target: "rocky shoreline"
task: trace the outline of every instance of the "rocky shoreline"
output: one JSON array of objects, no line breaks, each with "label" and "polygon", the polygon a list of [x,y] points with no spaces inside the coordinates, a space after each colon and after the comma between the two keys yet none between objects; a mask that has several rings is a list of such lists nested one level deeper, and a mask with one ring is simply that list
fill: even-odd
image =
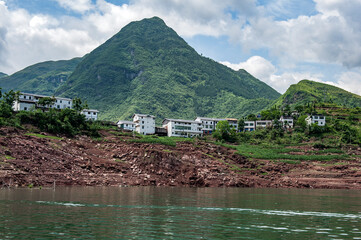
[{"label": "rocky shoreline", "polygon": [[188,142],[177,142],[177,147],[155,144],[130,142],[126,140],[133,137],[121,137],[111,131],[101,131],[102,138],[94,140],[86,136],[79,136],[75,138],[57,138],[44,133],[40,135],[29,135],[26,131],[3,126],[0,130],[0,187],[52,186],[56,183],[56,186],[180,186],[203,187],[244,187],[267,188],[323,188],[346,189],[361,189],[361,161],[342,161],[344,164],[322,164],[316,161],[304,161],[299,164],[290,164],[281,162],[258,159],[248,159],[238,154],[234,150],[202,141]]}]

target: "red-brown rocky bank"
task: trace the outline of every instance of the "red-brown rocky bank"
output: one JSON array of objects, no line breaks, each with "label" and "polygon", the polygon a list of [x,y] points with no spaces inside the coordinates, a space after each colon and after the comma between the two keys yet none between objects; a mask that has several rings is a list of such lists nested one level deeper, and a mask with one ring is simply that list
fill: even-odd
[{"label": "red-brown rocky bank", "polygon": [[303,162],[297,165],[265,160],[249,160],[230,149],[201,141],[193,142],[178,142],[176,147],[143,143],[131,143],[109,131],[102,131],[102,140],[94,140],[85,136],[71,138],[54,139],[25,135],[25,131],[12,128],[0,128],[0,187],[41,186],[62,186],[66,185],[83,186],[166,186],[229,187],[321,188],[340,188],[361,189],[361,168],[360,162],[352,162],[341,165],[331,164],[327,165],[311,161]]}]

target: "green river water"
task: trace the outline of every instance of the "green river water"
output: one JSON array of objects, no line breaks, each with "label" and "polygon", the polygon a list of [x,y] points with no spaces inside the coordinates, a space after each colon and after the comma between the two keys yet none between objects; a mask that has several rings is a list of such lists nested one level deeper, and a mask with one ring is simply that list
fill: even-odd
[{"label": "green river water", "polygon": [[361,239],[361,191],[355,190],[271,189],[217,188],[143,187],[67,187],[52,189],[0,189],[0,239],[293,239]]}]

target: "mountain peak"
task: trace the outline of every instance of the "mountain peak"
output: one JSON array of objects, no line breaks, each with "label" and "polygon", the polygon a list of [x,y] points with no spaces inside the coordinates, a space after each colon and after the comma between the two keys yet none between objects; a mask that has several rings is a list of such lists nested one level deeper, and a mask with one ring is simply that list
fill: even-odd
[{"label": "mountain peak", "polygon": [[[90,106],[99,110],[101,119],[110,120],[129,119],[134,112],[149,113],[157,116],[158,122],[163,118],[177,118],[192,119],[197,116],[214,117],[233,117],[237,118],[263,109],[281,95],[270,87],[245,71],[237,72],[217,62],[199,55],[195,50],[161,19],[157,16],[128,24],[115,35],[90,53],[84,56],[67,80],[55,86],[56,90],[54,95],[61,95],[65,97],[79,97],[87,101]],[[48,90],[47,86],[34,79],[35,83],[27,81],[27,86],[38,86],[39,91],[44,87]],[[54,78],[45,78],[44,81],[51,83]],[[26,78],[18,78],[19,83]],[[12,84],[17,82],[11,81],[6,81]]]}]

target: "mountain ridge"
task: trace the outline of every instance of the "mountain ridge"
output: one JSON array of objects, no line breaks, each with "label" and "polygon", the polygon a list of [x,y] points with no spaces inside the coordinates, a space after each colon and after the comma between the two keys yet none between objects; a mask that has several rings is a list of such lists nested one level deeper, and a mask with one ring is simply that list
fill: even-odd
[{"label": "mountain ridge", "polygon": [[68,78],[82,58],[74,58],[69,60],[49,61],[41,62],[27,67],[9,76],[6,76],[0,79],[0,87],[2,87],[4,91],[14,90],[27,92],[28,93],[32,93],[48,95],[53,95],[58,87],[62,85]]},{"label": "mountain ridge", "polygon": [[[63,85],[57,90],[55,94],[70,97],[78,96],[87,100],[90,105],[102,110],[103,119],[113,119],[128,118],[135,112],[151,113],[160,117],[187,118],[192,118],[198,115],[218,117],[234,116],[238,117],[262,108],[280,96],[278,92],[245,71],[237,72],[213,60],[201,56],[159,18],[155,17],[128,24],[110,39],[87,55],[76,68],[69,78],[68,82]],[[259,105],[254,106],[255,100]]]},{"label": "mountain ridge", "polygon": [[290,105],[290,107],[300,105],[305,105],[309,103],[315,102],[319,102],[332,103],[342,106],[349,107],[361,107],[361,96],[347,91],[341,88],[331,85],[305,79],[300,81],[296,84],[291,85],[284,94],[277,99],[273,105],[280,106]]},{"label": "mountain ridge", "polygon": [[2,72],[0,72],[0,78],[2,78],[8,76],[8,75]]}]

